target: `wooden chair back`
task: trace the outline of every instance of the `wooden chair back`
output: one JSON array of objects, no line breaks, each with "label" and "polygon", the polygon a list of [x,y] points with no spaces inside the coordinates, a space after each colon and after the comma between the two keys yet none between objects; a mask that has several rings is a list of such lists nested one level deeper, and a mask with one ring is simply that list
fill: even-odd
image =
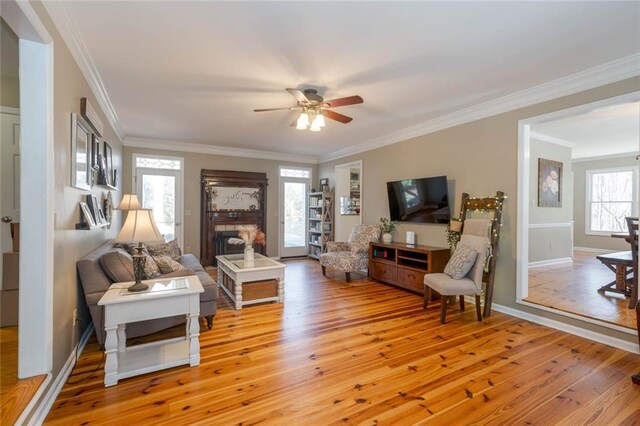
[{"label": "wooden chair back", "polygon": [[633,271],[633,278],[630,299],[630,303],[629,307],[632,308],[636,307],[638,303],[638,278],[639,272],[638,268],[639,226],[639,221],[638,217],[626,217],[625,220],[626,220],[629,234],[628,240],[631,246]]}]

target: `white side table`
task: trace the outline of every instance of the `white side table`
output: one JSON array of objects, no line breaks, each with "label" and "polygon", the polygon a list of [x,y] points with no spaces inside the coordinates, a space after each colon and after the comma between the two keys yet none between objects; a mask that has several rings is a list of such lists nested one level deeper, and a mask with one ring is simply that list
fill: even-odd
[{"label": "white side table", "polygon": [[[151,287],[148,291],[133,293],[126,290],[134,282],[114,283],[97,304],[104,307],[105,329],[106,333],[105,346],[106,356],[104,386],[114,386],[120,379],[186,364],[196,366],[200,364],[199,341],[199,313],[200,299],[199,294],[205,291],[196,275],[184,277],[143,281]],[[174,316],[183,314],[187,317],[186,336],[126,348],[126,323]]]}]

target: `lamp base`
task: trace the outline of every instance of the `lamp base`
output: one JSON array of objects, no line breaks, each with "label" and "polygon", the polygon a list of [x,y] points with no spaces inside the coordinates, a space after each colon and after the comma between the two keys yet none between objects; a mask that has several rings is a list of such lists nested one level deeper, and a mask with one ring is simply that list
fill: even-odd
[{"label": "lamp base", "polygon": [[128,289],[129,292],[139,292],[144,291],[149,289],[148,285],[141,282],[145,277],[144,269],[146,261],[146,256],[142,252],[143,247],[140,242],[137,247],[135,247],[136,252],[133,256],[133,265],[135,281],[134,285],[130,286]]}]

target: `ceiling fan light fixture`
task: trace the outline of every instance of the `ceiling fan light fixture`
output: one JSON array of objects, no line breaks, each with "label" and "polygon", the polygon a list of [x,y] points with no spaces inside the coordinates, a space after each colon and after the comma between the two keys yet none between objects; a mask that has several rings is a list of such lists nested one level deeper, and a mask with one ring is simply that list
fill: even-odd
[{"label": "ceiling fan light fixture", "polygon": [[306,130],[309,125],[309,117],[308,113],[305,111],[300,114],[300,115],[297,121],[296,128],[296,129],[301,130]]},{"label": "ceiling fan light fixture", "polygon": [[325,127],[325,120],[322,111],[318,111],[313,121],[312,126],[312,127],[315,126],[320,128]]}]

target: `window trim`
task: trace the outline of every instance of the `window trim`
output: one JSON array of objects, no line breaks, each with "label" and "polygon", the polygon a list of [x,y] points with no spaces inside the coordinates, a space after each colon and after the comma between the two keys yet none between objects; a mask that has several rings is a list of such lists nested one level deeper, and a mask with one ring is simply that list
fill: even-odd
[{"label": "window trim", "polygon": [[631,211],[631,216],[636,216],[638,202],[637,195],[639,168],[638,166],[622,166],[618,167],[590,169],[585,170],[585,235],[596,236],[604,236],[609,237],[616,231],[595,231],[591,229],[591,209],[590,211],[592,196],[592,179],[593,175],[597,174],[621,172],[632,171],[632,188]]}]

